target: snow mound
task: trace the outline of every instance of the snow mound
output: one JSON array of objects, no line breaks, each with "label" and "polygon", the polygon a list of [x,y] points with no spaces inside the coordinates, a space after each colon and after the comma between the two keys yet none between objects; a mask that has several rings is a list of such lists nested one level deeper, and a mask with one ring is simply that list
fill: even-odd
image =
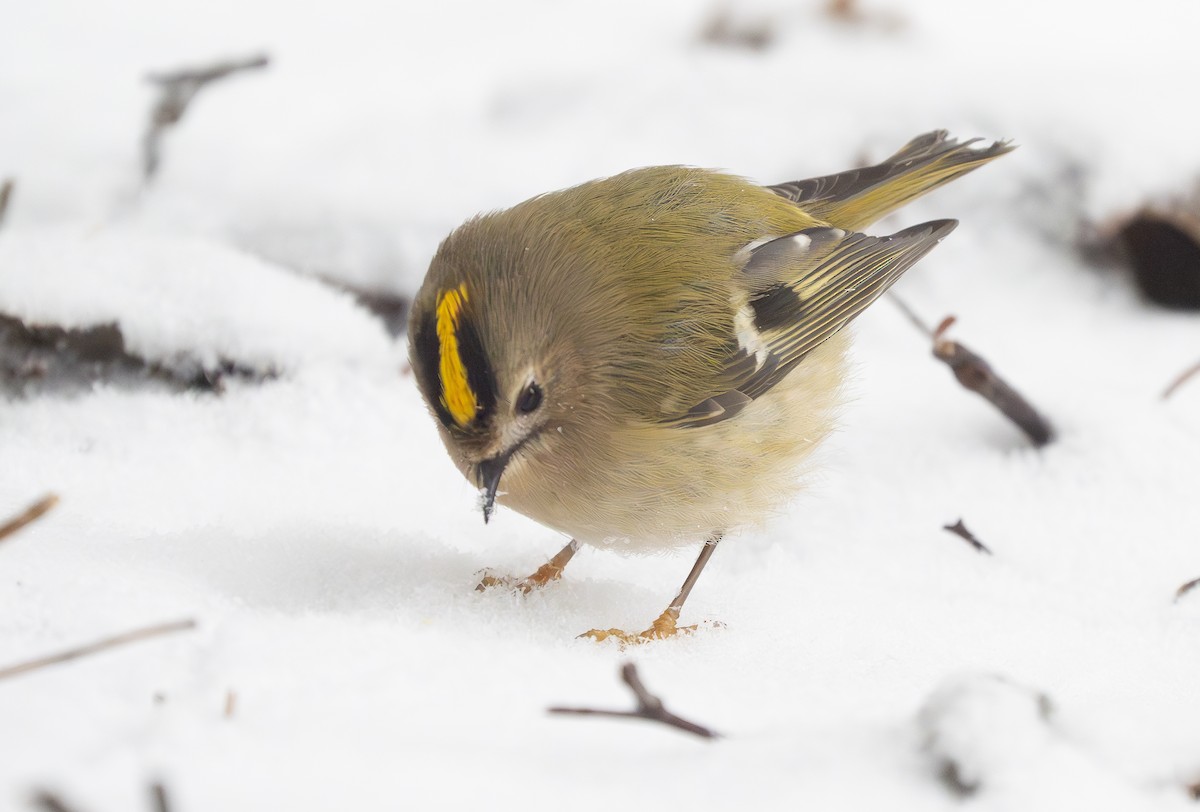
[{"label": "snow mound", "polygon": [[116,226],[92,227],[77,225],[15,229],[0,234],[0,312],[32,324],[82,329],[116,322],[124,337],[126,349],[152,363],[171,364],[186,356],[208,369],[226,362],[286,374],[312,365],[395,366],[396,351],[381,325],[348,295],[226,246],[194,237],[153,233]]}]

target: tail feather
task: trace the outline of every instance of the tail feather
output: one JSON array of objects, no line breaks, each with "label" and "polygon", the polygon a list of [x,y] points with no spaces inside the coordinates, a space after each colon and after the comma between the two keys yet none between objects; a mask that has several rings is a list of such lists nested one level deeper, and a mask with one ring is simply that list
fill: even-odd
[{"label": "tail feather", "polygon": [[778,194],[794,202],[815,218],[843,229],[858,230],[914,199],[1014,149],[1008,141],[997,141],[985,146],[977,146],[982,139],[972,139],[960,142],[950,137],[944,129],[917,136],[888,159],[876,165],[826,176],[768,187]]}]

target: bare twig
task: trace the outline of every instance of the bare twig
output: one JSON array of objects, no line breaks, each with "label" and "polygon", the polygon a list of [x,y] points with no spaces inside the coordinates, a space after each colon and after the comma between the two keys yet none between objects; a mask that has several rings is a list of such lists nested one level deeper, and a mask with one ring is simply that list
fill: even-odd
[{"label": "bare twig", "polygon": [[170,806],[167,794],[164,785],[160,782],[156,782],[150,787],[153,812],[170,812]]},{"label": "bare twig", "polygon": [[35,807],[48,812],[76,812],[75,808],[68,806],[58,795],[47,790],[40,790],[32,797],[32,802]]},{"label": "bare twig", "polygon": [[162,635],[195,628],[196,623],[192,618],[143,628],[120,634],[61,652],[3,668],[0,668],[0,679],[6,678],[100,652],[112,648]]},{"label": "bare twig", "polygon": [[934,336],[934,330],[908,305],[906,301],[899,296],[893,291],[888,291],[887,296],[908,319],[913,324],[916,329],[932,339]]},{"label": "bare twig", "polygon": [[714,14],[705,26],[700,35],[703,42],[714,45],[760,51],[767,49],[774,43],[776,36],[775,26],[771,20],[765,19],[751,21],[736,19],[729,9],[725,8]]},{"label": "bare twig", "polygon": [[6,215],[8,206],[11,200],[15,184],[14,179],[8,178],[3,181],[0,185],[0,226],[2,226]]},{"label": "bare twig", "polygon": [[985,360],[960,343],[939,337],[934,342],[934,356],[948,365],[962,386],[984,397],[1020,428],[1037,448],[1044,446],[1054,440],[1054,431],[1048,421],[1018,392],[995,372]]},{"label": "bare twig", "polygon": [[1200,586],[1200,578],[1196,578],[1184,584],[1177,589],[1175,598],[1177,601],[1198,586]]},{"label": "bare twig", "polygon": [[634,694],[637,701],[637,708],[632,711],[619,711],[599,709],[554,707],[548,709],[551,714],[591,715],[600,716],[644,719],[659,722],[683,731],[705,738],[718,738],[720,735],[710,729],[683,719],[667,711],[659,698],[649,693],[640,680],[635,664],[626,662],[621,668],[621,677]]},{"label": "bare twig", "polygon": [[1185,383],[1190,379],[1200,373],[1200,360],[1178,375],[1168,386],[1162,393],[1161,397],[1164,401],[1169,398]]},{"label": "bare twig", "polygon": [[263,68],[269,65],[269,57],[263,53],[248,58],[227,60],[201,68],[185,68],[174,71],[148,74],[146,78],[151,83],[164,86],[193,84],[201,85],[224,78],[234,73],[249,70]]},{"label": "bare twig", "polygon": [[965,525],[961,518],[957,522],[951,525],[945,525],[943,529],[952,533],[963,539],[967,542],[979,552],[992,556],[992,551],[977,538]]},{"label": "bare twig", "polygon": [[829,0],[826,6],[825,10],[828,15],[834,18],[846,21],[855,21],[861,18],[862,13],[858,6],[856,0]]},{"label": "bare twig", "polygon": [[1054,431],[1049,422],[1029,404],[1027,400],[993,370],[986,360],[958,342],[944,338],[944,334],[955,322],[955,317],[949,316],[942,320],[938,327],[931,330],[906,303],[893,293],[889,296],[920,331],[929,336],[933,342],[933,355],[949,367],[961,385],[985,398],[1022,430],[1036,447],[1041,447],[1054,440]]},{"label": "bare twig", "polygon": [[858,0],[828,0],[824,8],[825,15],[831,19],[843,24],[858,26],[869,26],[887,32],[894,32],[904,27],[904,19],[898,15],[890,12],[868,11],[861,9]]},{"label": "bare twig", "polygon": [[224,709],[224,717],[228,719],[233,717],[236,711],[237,699],[237,695],[235,691],[229,688],[226,695]]},{"label": "bare twig", "polygon": [[266,67],[270,63],[267,55],[257,55],[252,57],[221,62],[203,68],[187,69],[148,75],[147,80],[161,88],[160,96],[152,108],[148,127],[143,138],[143,178],[147,183],[153,178],[161,162],[161,139],[165,131],[180,121],[197,93],[206,85],[237,73]]},{"label": "bare twig", "polygon": [[43,516],[58,503],[59,497],[54,494],[48,494],[28,507],[25,511],[0,526],[0,542]]}]

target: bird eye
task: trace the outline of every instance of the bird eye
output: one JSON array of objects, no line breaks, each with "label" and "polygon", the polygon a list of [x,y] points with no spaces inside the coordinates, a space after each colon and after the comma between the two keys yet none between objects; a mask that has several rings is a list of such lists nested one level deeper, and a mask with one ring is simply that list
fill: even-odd
[{"label": "bird eye", "polygon": [[529,414],[536,410],[541,405],[543,398],[542,388],[535,383],[529,383],[522,391],[518,397],[516,403],[516,410],[521,414]]}]

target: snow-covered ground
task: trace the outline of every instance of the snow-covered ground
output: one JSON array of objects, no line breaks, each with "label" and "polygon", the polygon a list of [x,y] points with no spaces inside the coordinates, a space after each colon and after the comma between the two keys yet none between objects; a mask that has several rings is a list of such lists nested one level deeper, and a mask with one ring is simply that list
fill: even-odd
[{"label": "snow-covered ground", "polygon": [[[1200,5],[1160,0],[1129,6],[1059,0],[1025,8],[935,0],[868,0],[857,24],[830,18],[819,3],[567,2],[315,3],[227,0],[196,3],[2,0],[0,17],[0,175],[18,182],[0,237],[0,313],[71,328],[118,321],[129,351],[156,362],[232,360],[277,375],[264,383],[230,379],[222,395],[113,387],[0,402],[0,519],[48,491],[63,500],[46,518],[0,544],[0,668],[132,627],[194,617],[199,628],[0,681],[0,809],[28,809],[33,792],[49,788],[83,812],[150,809],[148,785],[162,780],[177,812],[374,808],[1186,810],[1200,765],[1200,589],[1174,601],[1176,587],[1200,574],[1200,381],[1159,399],[1170,379],[1200,356],[1200,316],[1147,306],[1121,273],[1087,267],[1072,249],[1077,227],[1187,188],[1200,173],[1200,118],[1194,109]],[[658,613],[692,563],[690,554],[635,559],[585,549],[557,585],[527,597],[473,591],[482,567],[527,574],[564,540],[504,509],[485,528],[474,491],[450,465],[403,364],[405,349],[347,295],[295,270],[396,293],[413,292],[439,239],[470,214],[637,165],[675,162],[726,168],[768,183],[842,170],[939,126],[963,136],[1012,137],[1021,149],[878,225],[879,232],[946,215],[963,222],[898,288],[928,319],[957,314],[955,336],[982,353],[1055,421],[1061,439],[1040,452],[929,356],[928,344],[886,300],[858,322],[853,395],[815,484],[784,516],[722,544],[685,610],[685,621],[720,620],[725,625],[627,652],[574,637],[590,627],[639,627]],[[165,142],[163,170],[150,190],[138,190],[139,142],[154,94],[144,73],[262,52],[273,64],[206,89]],[[632,706],[616,671],[629,658],[670,709],[725,734],[711,743],[651,723],[547,716],[549,705]],[[764,49],[707,42],[701,34],[722,13],[732,28],[772,32]],[[983,556],[941,528],[961,517],[995,554]]]}]

